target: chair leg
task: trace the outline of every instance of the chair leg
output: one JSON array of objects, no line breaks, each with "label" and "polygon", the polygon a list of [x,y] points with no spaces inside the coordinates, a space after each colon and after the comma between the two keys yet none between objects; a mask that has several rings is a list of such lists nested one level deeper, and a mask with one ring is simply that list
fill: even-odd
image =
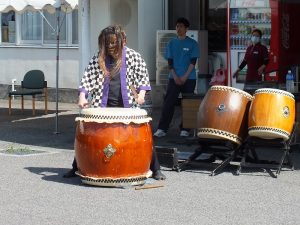
[{"label": "chair leg", "polygon": [[12,97],[10,95],[9,97],[9,115],[11,115],[11,101]]},{"label": "chair leg", "polygon": [[32,98],[32,115],[35,116],[35,95],[33,95]]},{"label": "chair leg", "polygon": [[23,114],[24,112],[24,96],[22,94],[21,99],[21,108]]},{"label": "chair leg", "polygon": [[47,88],[44,89],[45,94],[44,98],[45,104],[45,114],[49,113],[48,112],[47,104],[48,105],[47,103],[48,99],[48,95]]}]

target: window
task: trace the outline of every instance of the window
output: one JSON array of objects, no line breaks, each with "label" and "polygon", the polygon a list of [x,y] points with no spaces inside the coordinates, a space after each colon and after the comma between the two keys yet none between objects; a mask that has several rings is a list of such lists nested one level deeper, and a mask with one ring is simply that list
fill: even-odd
[{"label": "window", "polygon": [[[71,46],[78,45],[78,10],[75,10],[71,13],[67,13],[67,14],[63,12],[51,14],[46,11],[25,11],[19,15],[12,11],[5,13],[1,13],[1,34],[1,43],[5,44],[30,45],[52,45],[56,44],[57,36],[57,19],[59,15],[59,40],[61,45],[67,46]],[[16,25],[19,25],[19,30],[16,30]]]},{"label": "window", "polygon": [[186,1],[180,0],[168,0],[168,9],[169,13],[168,18],[169,23],[168,26],[169,29],[175,29],[175,22],[178,17],[185,17],[190,21],[190,30],[198,30],[203,29],[208,31],[208,48],[210,52],[215,51],[226,51],[226,36],[227,22],[226,18],[227,12],[227,0],[190,0]]},{"label": "window", "polygon": [[37,12],[26,12],[21,15],[21,22],[20,20],[21,28],[21,40],[25,42],[26,43],[37,43],[41,40],[42,36],[41,37],[42,23],[41,25],[42,19],[39,13]]},{"label": "window", "polygon": [[72,13],[72,44],[78,44],[78,10],[74,10]]},{"label": "window", "polygon": [[10,43],[14,43],[15,41],[15,13],[12,11],[11,11],[7,13],[3,13],[1,16],[1,28],[2,38],[2,42]]},{"label": "window", "polygon": [[206,0],[207,2],[208,9],[205,11],[207,12],[206,19],[206,25],[208,32],[208,47],[210,51],[226,51],[226,38],[227,20],[226,14],[227,16],[226,0],[209,0],[211,1]]},{"label": "window", "polygon": [[[54,44],[56,43],[57,35],[57,29],[59,29],[59,40],[61,44],[66,44],[67,41],[66,36],[66,16],[67,16],[64,12],[60,12],[60,14],[49,14],[48,12],[44,12],[45,19],[43,21],[43,40],[45,44]],[[59,15],[59,28],[57,28],[57,19]]]}]

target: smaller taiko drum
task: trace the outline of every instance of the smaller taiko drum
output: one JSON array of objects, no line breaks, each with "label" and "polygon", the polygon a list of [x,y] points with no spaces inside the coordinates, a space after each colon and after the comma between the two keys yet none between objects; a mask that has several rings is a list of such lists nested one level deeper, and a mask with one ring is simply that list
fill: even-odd
[{"label": "smaller taiko drum", "polygon": [[251,104],[249,112],[248,128],[248,132],[250,136],[254,136],[265,139],[270,139],[281,138],[285,140],[289,139],[289,137],[292,131],[295,118],[295,100],[294,95],[289,92],[277,89],[266,88],[262,88],[255,91],[254,95],[254,99]]},{"label": "smaller taiko drum", "polygon": [[239,89],[231,87],[215,85],[210,88],[206,94],[200,105],[198,113],[198,131],[197,135],[201,138],[220,139],[224,139],[235,143],[240,145],[245,138],[247,134],[247,119],[249,107],[253,97],[249,94]]},{"label": "smaller taiko drum", "polygon": [[77,124],[76,128],[75,147],[75,155],[78,167],[77,173],[81,178],[83,183],[99,186],[112,186],[112,187],[143,184],[149,175],[150,166],[152,155],[152,147],[153,143],[151,126],[150,125],[151,117],[148,116],[146,111],[142,109],[124,108],[89,108],[82,110],[80,116],[76,118]]}]

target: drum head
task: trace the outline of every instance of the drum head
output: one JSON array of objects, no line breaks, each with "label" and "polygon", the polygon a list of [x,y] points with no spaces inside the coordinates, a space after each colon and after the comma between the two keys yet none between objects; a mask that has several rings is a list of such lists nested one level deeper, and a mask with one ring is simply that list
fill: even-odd
[{"label": "drum head", "polygon": [[245,97],[251,101],[253,100],[253,96],[248,93],[240,89],[232,87],[217,85],[215,85],[211,87],[210,90],[215,91],[225,91],[229,92],[236,93]]},{"label": "drum head", "polygon": [[134,123],[138,124],[150,122],[153,118],[149,117],[146,110],[138,108],[119,108],[115,107],[113,108],[90,108],[82,109],[80,116],[75,119],[75,121],[93,122],[104,123],[123,123],[125,124]]},{"label": "drum head", "polygon": [[257,89],[254,94],[254,96],[257,94],[274,94],[287,96],[293,99],[295,98],[294,95],[289,92],[279,89],[265,88],[260,88],[262,89]]}]

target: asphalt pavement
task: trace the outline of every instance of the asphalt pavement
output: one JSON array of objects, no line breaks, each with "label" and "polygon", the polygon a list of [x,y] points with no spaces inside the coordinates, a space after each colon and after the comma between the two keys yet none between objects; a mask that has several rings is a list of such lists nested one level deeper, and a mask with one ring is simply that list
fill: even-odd
[{"label": "asphalt pavement", "polygon": [[[61,176],[70,169],[74,154],[75,119],[79,111],[76,104],[59,103],[57,112],[55,102],[49,102],[49,115],[43,115],[43,102],[37,102],[37,110],[36,115],[32,117],[31,101],[25,101],[25,111],[21,113],[19,100],[14,100],[12,115],[8,115],[8,100],[0,100],[0,213],[0,225],[73,224],[149,224],[153,225],[170,224],[179,225],[183,224],[228,225],[237,224],[250,225],[265,224],[276,225],[299,224],[300,218],[300,154],[298,149],[294,148],[291,155],[294,166],[294,171],[284,167],[277,179],[273,178],[265,171],[261,169],[243,169],[241,175],[234,175],[239,162],[233,162],[219,174],[215,176],[209,176],[219,161],[212,164],[196,164],[184,171],[177,172],[165,167],[161,167],[168,179],[162,183],[164,187],[137,190],[133,187],[115,188],[109,188],[84,185],[78,177],[67,179]],[[177,109],[175,113],[175,118],[166,137],[153,139],[155,145],[177,148],[182,159],[192,154],[197,146],[194,137],[184,138],[179,137],[178,127],[181,110]],[[160,109],[153,109],[153,115],[152,128],[156,131]],[[279,151],[262,151],[262,154],[271,159],[278,156]],[[147,183],[154,184],[158,182],[148,178]],[[21,150],[18,154],[6,153],[15,150]],[[22,154],[23,150],[31,153]]]}]

